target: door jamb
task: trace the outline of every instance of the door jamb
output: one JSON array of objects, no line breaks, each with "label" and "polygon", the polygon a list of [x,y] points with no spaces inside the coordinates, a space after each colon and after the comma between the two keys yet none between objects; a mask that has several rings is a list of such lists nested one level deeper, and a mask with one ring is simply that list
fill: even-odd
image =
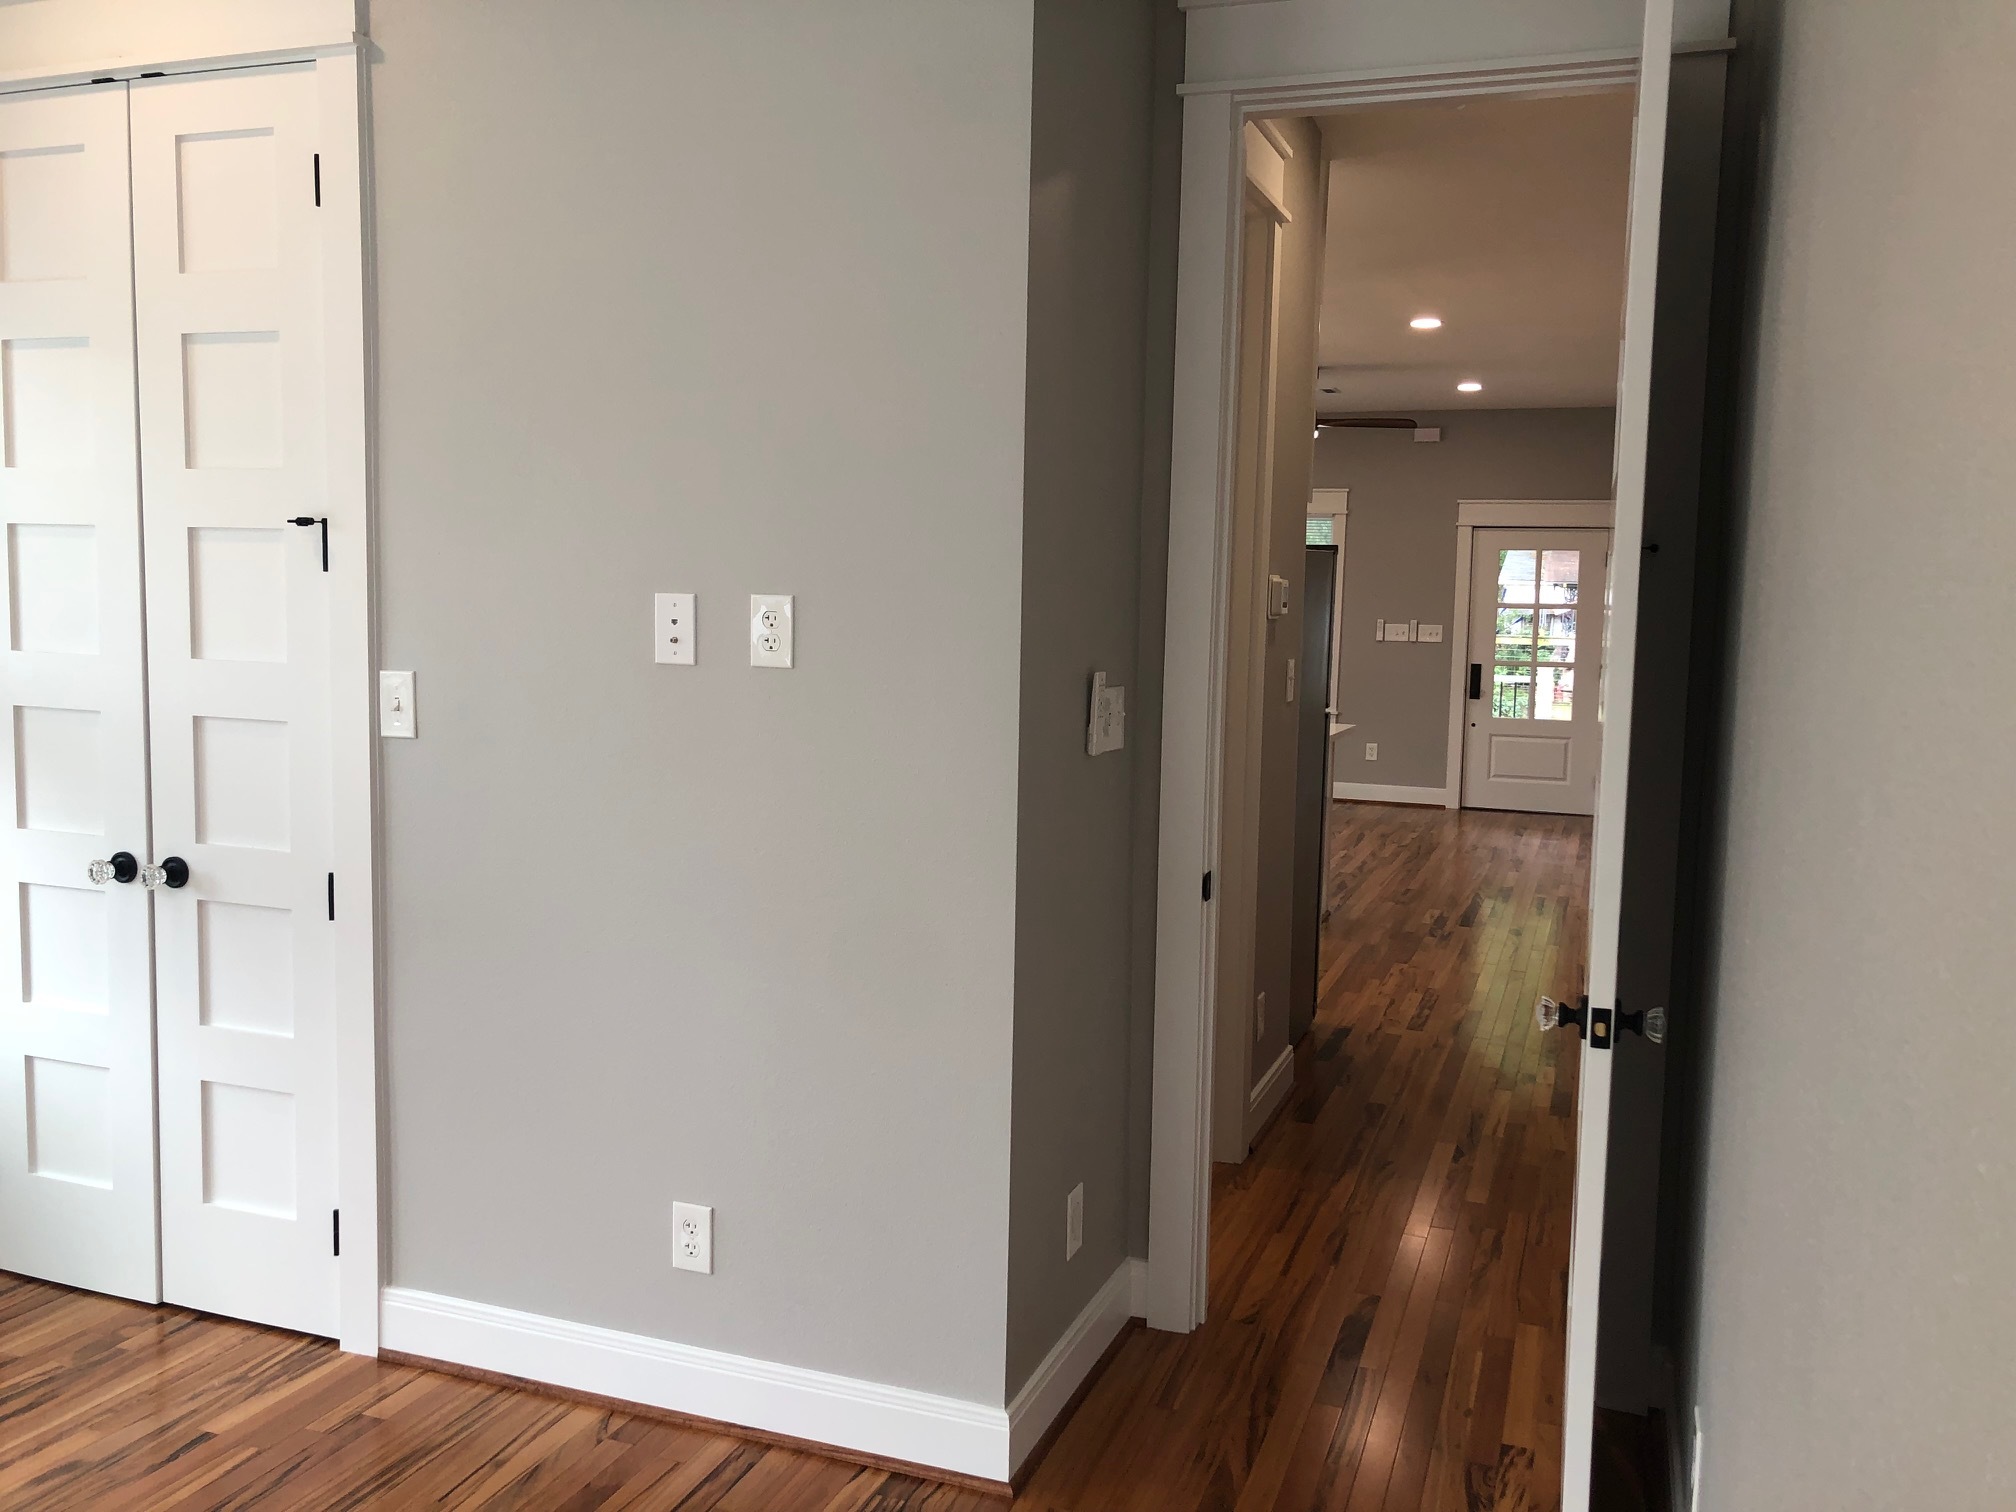
[{"label": "door jamb", "polygon": [[1218,865],[1223,842],[1221,756],[1226,717],[1227,583],[1233,464],[1238,242],[1244,195],[1243,126],[1251,119],[1394,101],[1575,93],[1636,84],[1637,51],[1628,49],[1569,58],[1504,60],[1367,73],[1343,72],[1292,81],[1229,82],[1184,87],[1183,155],[1179,245],[1159,857],[1146,1314],[1154,1327],[1186,1333],[1203,1322],[1207,1306],[1210,1149],[1219,913],[1200,884]]},{"label": "door jamb", "polygon": [[1545,528],[1614,529],[1615,501],[1460,500],[1456,536],[1455,601],[1452,614],[1452,656],[1444,798],[1444,807],[1453,810],[1462,808],[1462,770],[1465,753],[1464,728],[1468,644],[1473,565],[1474,531],[1479,528]]},{"label": "door jamb", "polygon": [[28,75],[0,75],[0,93],[40,91],[99,81],[133,81],[144,72],[189,75],[251,67],[310,64],[316,77],[322,172],[324,305],[323,344],[329,528],[331,693],[330,738],[332,849],[336,873],[331,961],[336,1040],[335,1136],[341,1241],[337,1261],[339,1345],[346,1352],[377,1354],[383,1265],[381,1098],[377,932],[380,805],[375,731],[376,583],[373,571],[370,234],[366,38],[307,38],[297,47],[97,65],[57,64]]}]

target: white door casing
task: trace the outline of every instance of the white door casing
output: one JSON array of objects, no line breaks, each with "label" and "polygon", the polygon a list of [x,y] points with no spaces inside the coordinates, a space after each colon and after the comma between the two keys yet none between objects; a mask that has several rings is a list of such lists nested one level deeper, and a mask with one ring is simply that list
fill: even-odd
[{"label": "white door casing", "polygon": [[0,1185],[0,1267],[137,1299],[157,1300],[153,1048],[148,898],[138,882],[92,881],[88,866],[122,851],[143,862],[149,855],[139,517],[134,434],[126,86],[112,84],[0,98],[0,514],[4,519],[6,790],[12,803],[0,855]]},{"label": "white door casing", "polygon": [[[1623,862],[1649,442],[1654,331],[1675,26],[1674,0],[1647,0],[1633,146],[1625,305],[1616,425],[1614,530],[1604,626],[1603,737],[1593,829],[1589,931],[1588,999],[1594,1009],[1614,1010],[1619,968]],[[1578,1081],[1575,1181],[1567,1301],[1566,1367],[1563,1404],[1563,1512],[1590,1512],[1600,1290],[1613,1051],[1591,1042],[1582,1051]]]},{"label": "white door casing", "polygon": [[1477,697],[1463,696],[1462,807],[1564,814],[1593,814],[1602,729],[1598,693],[1601,686],[1603,589],[1608,569],[1609,531],[1549,529],[1479,529],[1472,542],[1468,642],[1463,666],[1466,682],[1475,668]]},{"label": "white door casing", "polygon": [[313,64],[136,82],[132,86],[133,232],[145,527],[155,852],[187,862],[187,885],[155,889],[163,1298],[173,1302],[321,1335],[337,1333],[336,1031],[332,985],[329,581],[320,524],[330,511],[324,408],[322,235],[316,201],[318,96]]}]

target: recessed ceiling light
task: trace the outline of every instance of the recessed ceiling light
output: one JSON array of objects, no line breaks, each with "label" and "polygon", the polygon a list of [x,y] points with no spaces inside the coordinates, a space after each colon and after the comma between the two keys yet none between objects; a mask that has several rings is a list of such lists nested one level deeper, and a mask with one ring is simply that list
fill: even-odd
[{"label": "recessed ceiling light", "polygon": [[1482,391],[1484,385],[1480,382],[1472,380],[1460,382],[1457,386],[1458,391],[1464,393],[1476,393]]},{"label": "recessed ceiling light", "polygon": [[1422,315],[1413,318],[1410,322],[1410,326],[1417,330],[1434,330],[1442,327],[1443,323],[1442,318],[1431,315]]}]

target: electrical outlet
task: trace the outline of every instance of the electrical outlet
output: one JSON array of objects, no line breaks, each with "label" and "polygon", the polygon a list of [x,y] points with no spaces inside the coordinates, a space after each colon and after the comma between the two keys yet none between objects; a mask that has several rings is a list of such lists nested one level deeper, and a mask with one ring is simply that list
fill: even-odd
[{"label": "electrical outlet", "polygon": [[1074,1257],[1083,1244],[1084,1186],[1082,1182],[1073,1188],[1067,1197],[1067,1227],[1065,1248],[1067,1261]]},{"label": "electrical outlet", "polygon": [[712,1238],[712,1207],[676,1201],[673,1205],[674,1241],[673,1250],[673,1264],[675,1268],[709,1274],[713,1273]]},{"label": "electrical outlet", "polygon": [[1266,993],[1262,991],[1256,995],[1254,1035],[1256,1041],[1264,1039],[1267,1027],[1267,1004]]},{"label": "electrical outlet", "polygon": [[789,595],[758,595],[750,595],[750,666],[788,668],[793,665],[794,635],[793,598]]},{"label": "electrical outlet", "polygon": [[1365,760],[1370,761],[1378,761],[1378,747],[1377,742],[1368,742],[1365,746]]},{"label": "electrical outlet", "polygon": [[1292,704],[1295,700],[1296,692],[1296,680],[1297,663],[1294,658],[1289,658],[1287,664],[1285,687],[1285,701]]}]

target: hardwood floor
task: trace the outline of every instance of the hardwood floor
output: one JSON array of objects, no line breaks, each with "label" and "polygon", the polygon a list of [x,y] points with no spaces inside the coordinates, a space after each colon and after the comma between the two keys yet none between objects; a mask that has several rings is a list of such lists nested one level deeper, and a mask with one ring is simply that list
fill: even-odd
[{"label": "hardwood floor", "polygon": [[[1582,975],[1587,820],[1342,805],[1329,879],[1337,909],[1325,931],[1321,1008],[1297,1057],[1295,1092],[1245,1164],[1215,1174],[1210,1322],[1190,1337],[1132,1332],[1035,1471],[1017,1505],[1035,1512],[1120,1512],[1124,1509],[1542,1510],[1558,1502],[1562,1318],[1568,1232],[1575,1041],[1533,1029],[1532,999]],[[0,1275],[0,1504],[10,1511],[143,1509],[499,1508],[620,1512],[963,1512],[1002,1504],[981,1494],[616,1410],[341,1354],[321,1341]]]},{"label": "hardwood floor", "polygon": [[1538,1032],[1531,1013],[1537,995],[1579,987],[1586,954],[1587,819],[1344,804],[1337,810],[1316,1022],[1298,1050],[1294,1093],[1244,1164],[1214,1172],[1209,1322],[1189,1337],[1141,1331],[1129,1340],[1032,1477],[1019,1505],[1044,1512],[1233,1508],[1241,1512],[1460,1512],[1557,1507],[1577,1041]]}]

